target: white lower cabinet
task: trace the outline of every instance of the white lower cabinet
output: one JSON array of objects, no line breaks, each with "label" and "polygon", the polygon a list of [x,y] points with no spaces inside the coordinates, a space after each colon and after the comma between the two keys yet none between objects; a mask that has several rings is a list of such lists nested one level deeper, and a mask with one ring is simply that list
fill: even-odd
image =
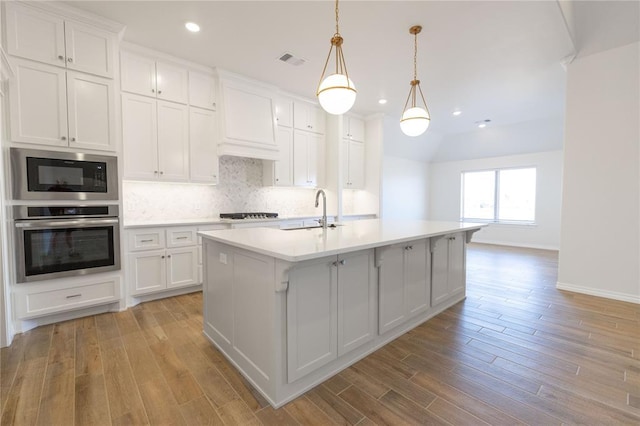
[{"label": "white lower cabinet", "polygon": [[289,286],[287,294],[287,379],[290,384],[344,354],[370,341],[375,335],[376,284],[373,250],[366,250],[347,254],[304,262],[296,265],[289,271]]},{"label": "white lower cabinet", "polygon": [[16,317],[20,319],[27,319],[94,306],[119,302],[120,298],[120,276],[96,274],[83,277],[58,279],[34,284],[28,283],[15,286],[14,296]]},{"label": "white lower cabinet", "polygon": [[447,301],[454,296],[458,296],[465,291],[465,233],[457,233],[431,238],[430,248],[432,261],[431,276],[431,306],[436,306]]},{"label": "white lower cabinet", "polygon": [[429,299],[430,295],[430,261],[429,252],[427,248],[428,240],[424,239],[383,247],[376,249],[376,263],[379,268],[379,316],[378,333],[382,334],[405,322],[409,318],[422,312],[430,307]]},{"label": "white lower cabinet", "polygon": [[139,295],[163,291],[176,288],[199,284],[198,269],[198,251],[195,227],[176,227],[172,228],[145,228],[128,230],[127,273],[131,295]]}]

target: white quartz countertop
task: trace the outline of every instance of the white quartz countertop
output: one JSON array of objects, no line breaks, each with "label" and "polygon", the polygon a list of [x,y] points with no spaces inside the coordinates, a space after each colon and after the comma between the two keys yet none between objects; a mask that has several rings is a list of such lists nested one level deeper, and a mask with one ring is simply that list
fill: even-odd
[{"label": "white quartz countertop", "polygon": [[346,222],[342,225],[324,230],[320,228],[311,228],[295,230],[284,230],[268,228],[257,228],[204,231],[197,233],[205,238],[291,262],[295,262],[399,243],[461,231],[478,230],[487,224],[453,222],[369,219],[350,222]]}]

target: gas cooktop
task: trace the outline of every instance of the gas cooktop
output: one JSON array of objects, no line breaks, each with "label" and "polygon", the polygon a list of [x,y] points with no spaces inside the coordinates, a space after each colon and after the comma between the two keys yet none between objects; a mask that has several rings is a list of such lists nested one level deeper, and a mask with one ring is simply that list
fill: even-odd
[{"label": "gas cooktop", "polygon": [[278,217],[278,213],[254,212],[247,213],[221,213],[220,216],[221,219],[274,219]]}]

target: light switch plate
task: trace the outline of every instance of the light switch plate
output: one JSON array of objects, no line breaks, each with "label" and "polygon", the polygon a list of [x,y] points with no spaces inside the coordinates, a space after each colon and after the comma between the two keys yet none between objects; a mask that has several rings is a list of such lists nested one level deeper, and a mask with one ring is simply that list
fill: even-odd
[{"label": "light switch plate", "polygon": [[220,263],[225,264],[226,266],[227,262],[227,257],[226,253],[220,253],[219,255],[219,259]]}]

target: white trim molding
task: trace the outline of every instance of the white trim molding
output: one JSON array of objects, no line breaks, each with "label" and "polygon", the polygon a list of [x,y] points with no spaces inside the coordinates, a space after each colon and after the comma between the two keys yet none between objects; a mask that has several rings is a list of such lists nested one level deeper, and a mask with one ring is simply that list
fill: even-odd
[{"label": "white trim molding", "polygon": [[595,289],[588,287],[579,286],[565,283],[557,282],[556,289],[600,297],[621,301],[633,303],[640,304],[640,295],[636,295],[624,293],[615,292],[603,290]]}]

